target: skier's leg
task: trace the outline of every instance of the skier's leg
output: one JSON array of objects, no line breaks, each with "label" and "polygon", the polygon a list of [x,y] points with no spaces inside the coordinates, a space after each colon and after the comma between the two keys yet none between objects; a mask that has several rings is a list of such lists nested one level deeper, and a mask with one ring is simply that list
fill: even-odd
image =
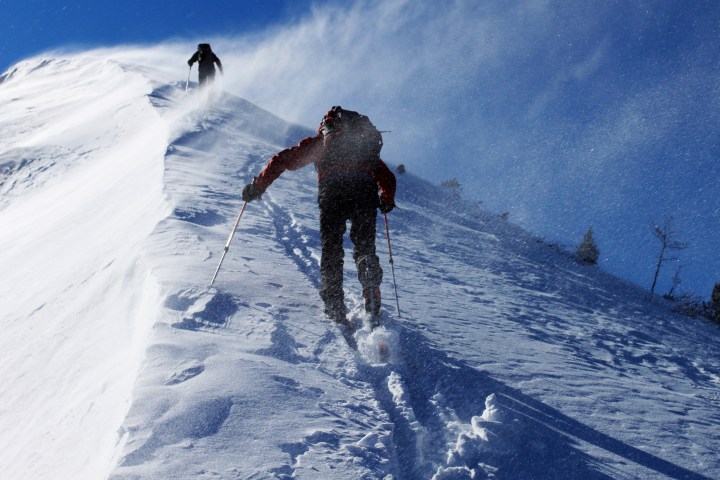
[{"label": "skier's leg", "polygon": [[350,237],[354,245],[354,252],[353,256],[358,270],[358,278],[362,286],[366,311],[374,315],[378,315],[380,311],[380,287],[383,274],[376,251],[375,243],[377,210],[374,208],[357,211],[352,219]]},{"label": "skier's leg", "polygon": [[343,283],[343,262],[344,258],[343,237],[346,229],[345,218],[336,211],[328,208],[321,208],[320,215],[320,226],[322,250],[321,257],[321,284],[320,295],[325,304],[325,313],[335,321],[341,321],[345,319],[346,311],[344,302]]},{"label": "skier's leg", "polygon": [[205,85],[208,86],[214,82],[215,76],[215,72],[214,70],[210,70],[207,74],[205,82]]}]

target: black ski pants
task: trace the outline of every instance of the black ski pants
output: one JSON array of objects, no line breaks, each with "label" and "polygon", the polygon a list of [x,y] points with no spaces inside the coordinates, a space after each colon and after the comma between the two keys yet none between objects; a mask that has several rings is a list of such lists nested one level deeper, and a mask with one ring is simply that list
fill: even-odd
[{"label": "black ski pants", "polygon": [[341,198],[334,202],[320,202],[320,226],[322,250],[321,257],[321,277],[322,283],[320,293],[328,311],[344,311],[343,274],[344,253],[343,242],[347,221],[351,221],[350,238],[354,246],[353,257],[357,267],[359,280],[364,290],[380,287],[383,274],[376,251],[375,239],[376,235],[377,207],[376,200],[369,202],[358,202],[348,198]]},{"label": "black ski pants", "polygon": [[200,86],[205,86],[208,84],[213,82],[215,77],[216,72],[214,68],[202,68],[202,65],[199,69],[199,82]]}]

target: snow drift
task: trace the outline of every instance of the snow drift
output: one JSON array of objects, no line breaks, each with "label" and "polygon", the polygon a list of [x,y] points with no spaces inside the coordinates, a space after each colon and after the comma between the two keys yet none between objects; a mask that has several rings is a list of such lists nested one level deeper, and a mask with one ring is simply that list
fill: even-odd
[{"label": "snow drift", "polygon": [[[184,93],[185,82],[160,69],[92,53],[24,61],[5,74],[0,85],[0,124],[2,128],[0,203],[0,300],[1,324],[0,469],[12,479],[283,478],[712,478],[720,475],[715,449],[720,411],[719,328],[676,316],[634,286],[574,260],[513,225],[407,173],[398,177],[398,209],[389,215],[401,311],[396,310],[386,255],[384,328],[358,332],[359,351],[350,349],[335,327],[323,317],[319,299],[319,241],[314,172],[309,168],[283,175],[258,202],[249,205],[214,289],[207,287],[241,203],[239,192],[271,155],[313,131],[287,122],[244,100],[214,89]],[[345,287],[355,323],[364,319],[352,261],[347,261]],[[382,363],[376,351],[379,338],[390,344],[391,361]],[[384,159],[411,166],[409,159]]]}]

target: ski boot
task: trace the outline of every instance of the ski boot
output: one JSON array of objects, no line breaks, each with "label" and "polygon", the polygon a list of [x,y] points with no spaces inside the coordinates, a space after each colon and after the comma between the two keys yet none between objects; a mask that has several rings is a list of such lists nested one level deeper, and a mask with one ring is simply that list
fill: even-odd
[{"label": "ski boot", "polygon": [[344,303],[342,306],[338,305],[328,306],[326,304],[325,313],[339,328],[343,336],[351,348],[357,349],[357,345],[354,338],[355,328],[353,324],[348,320]]},{"label": "ski boot", "polygon": [[369,288],[364,290],[363,294],[365,306],[365,310],[370,316],[370,322],[372,330],[380,325],[381,296],[380,289],[376,287],[377,288]]}]

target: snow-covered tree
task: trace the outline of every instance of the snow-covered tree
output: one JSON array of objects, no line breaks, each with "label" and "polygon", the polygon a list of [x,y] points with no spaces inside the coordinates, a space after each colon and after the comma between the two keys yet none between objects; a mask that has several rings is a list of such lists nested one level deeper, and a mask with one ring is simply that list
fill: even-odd
[{"label": "snow-covered tree", "polygon": [[597,264],[600,253],[599,249],[593,237],[593,230],[591,226],[583,237],[583,242],[576,248],[576,257],[581,263],[593,265]]}]

